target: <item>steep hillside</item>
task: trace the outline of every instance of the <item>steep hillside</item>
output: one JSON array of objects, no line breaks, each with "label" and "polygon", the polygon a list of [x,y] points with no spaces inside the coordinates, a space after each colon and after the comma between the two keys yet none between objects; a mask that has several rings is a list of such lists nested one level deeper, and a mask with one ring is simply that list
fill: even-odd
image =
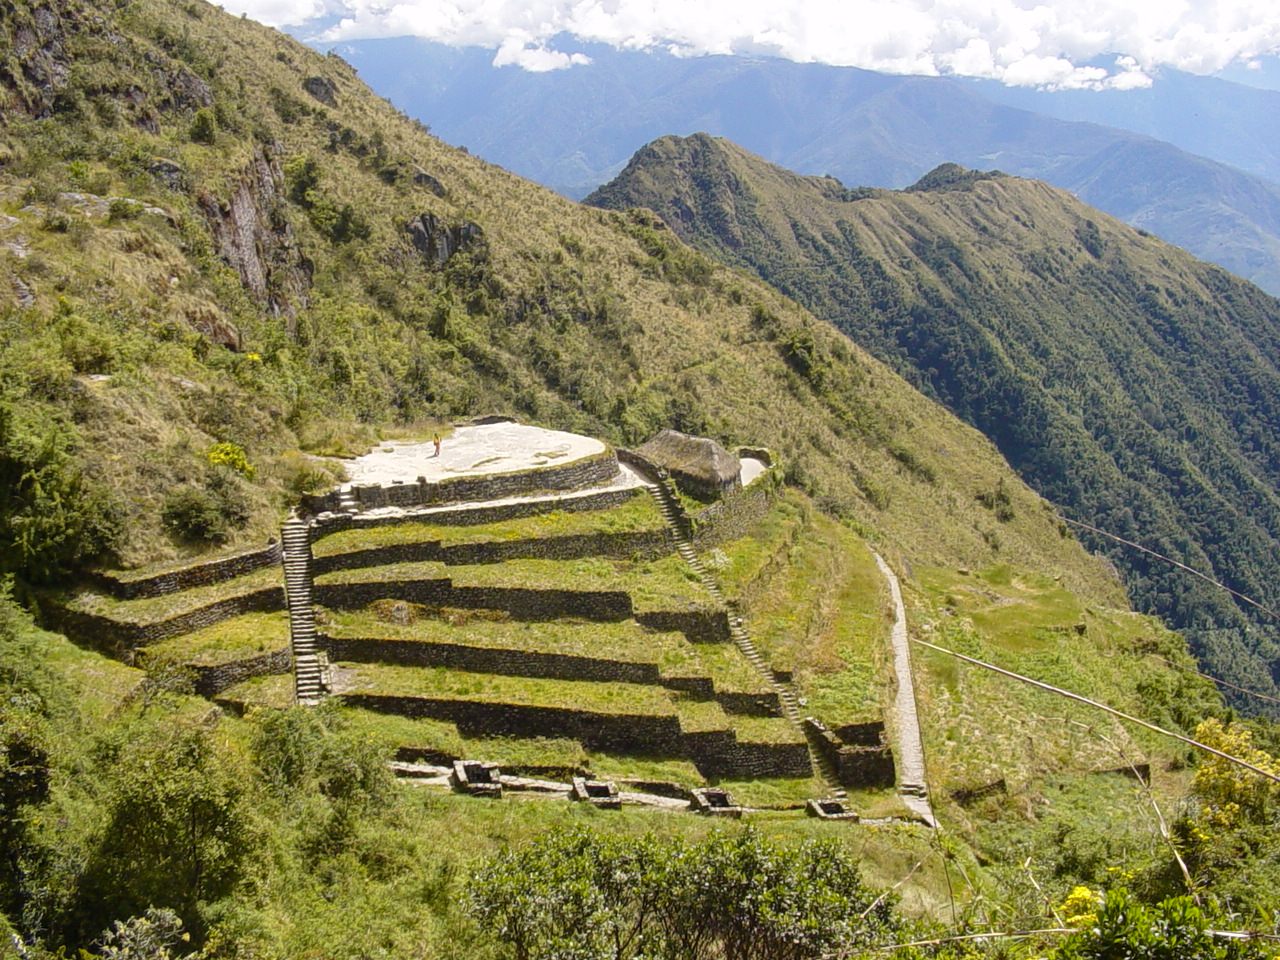
[{"label": "steep hillside", "polygon": [[[1144,233],[1135,231],[1042,183],[942,166],[907,191],[847,190],[834,179],[802,177],[771,165],[726,141],[699,136],[661,139],[638,153],[623,175],[587,200],[602,207],[650,207],[704,252],[759,274],[867,347],[991,438],[1025,479],[1072,516],[1177,559],[1274,608],[1280,599],[1272,574],[1280,557],[1280,411],[1277,406],[1280,305],[1259,290]],[[1210,670],[1275,695],[1280,659],[1275,622],[1224,593],[1141,553],[1091,540],[1123,565],[1133,599],[1188,634]]]},{"label": "steep hillside", "polygon": [[[1099,209],[1152,232],[1275,293],[1280,293],[1280,187],[1253,163],[1249,151],[1196,155],[1187,151],[1203,139],[1163,142],[1140,132],[1103,125],[1105,113],[1071,122],[1035,109],[1035,99],[1015,103],[1016,93],[991,94],[979,85],[947,77],[894,76],[846,67],[739,56],[679,57],[570,42],[593,59],[590,65],[536,74],[513,67],[494,68],[492,50],[458,49],[401,38],[344,43],[340,47],[370,84],[452,143],[463,143],[491,160],[577,198],[617,174],[641,145],[659,136],[703,131],[729,139],[777,164],[809,174],[832,175],[849,184],[902,188],[944,161],[1038,178],[1072,192]],[[1228,106],[1214,108],[1241,148],[1256,143],[1265,157],[1265,121],[1232,125]],[[1250,172],[1226,165],[1238,156]],[[1213,123],[1195,124],[1201,138]]]},{"label": "steep hillside", "polygon": [[[587,955],[577,936],[598,934],[620,872],[579,866],[601,844],[628,857],[661,848],[682,913],[703,923],[714,898],[730,919],[703,950],[609,949],[613,956],[728,956],[747,890],[769,916],[738,944],[783,943],[792,958],[932,931],[959,909],[1043,928],[1074,882],[1114,885],[1108,866],[1131,867],[1151,901],[1181,889],[1165,844],[1113,770],[1145,766],[1163,803],[1189,795],[1185,746],[1100,721],[1093,711],[930,655],[915,664],[929,780],[894,785],[928,793],[946,836],[910,819],[894,787],[849,793],[864,822],[807,818],[801,803],[831,782],[801,767],[813,734],[836,764],[885,760],[916,711],[892,714],[906,631],[1055,681],[1187,732],[1223,706],[1174,635],[1129,610],[1110,564],[1088,553],[989,442],[848,339],[763,283],[693,251],[652,215],[583,208],[439,141],[364,88],[345,63],[197,0],[78,0],[0,7],[0,292],[0,477],[0,914],[33,958],[159,942],[208,957],[510,956],[495,894],[544,925],[527,956]],[[288,510],[344,473],[343,457],[450,433],[455,419],[497,412],[634,446],[665,426],[708,435],[758,453],[756,518],[658,492],[652,505],[584,486],[589,508],[468,501],[455,528],[427,516],[390,526],[373,504],[438,493],[424,478],[316,497],[334,528],[316,540]],[[1211,806],[1180,821],[1201,887],[1231,877],[1249,914],[1269,906],[1271,865],[1262,857],[1222,856],[1208,841],[1272,843],[1242,811],[1224,827]],[[520,800],[465,797],[424,766],[463,760],[524,771]],[[548,776],[632,780],[652,803],[608,811],[546,792]],[[701,785],[740,789],[754,831],[691,813],[681,797]],[[822,945],[797,954],[790,903],[797,889],[821,911]],[[795,868],[810,837],[828,870],[774,871],[775,900],[736,853]],[[578,851],[503,875],[539,834]],[[596,478],[615,453],[599,443],[563,473]],[[9,591],[13,587],[77,640],[37,630]],[[841,884],[850,929],[829,924],[831,883]],[[828,740],[797,716],[801,704],[832,723]],[[369,524],[356,527],[346,504],[368,494]],[[511,481],[531,495],[546,475],[519,470]],[[563,449],[536,444],[530,459],[555,465]],[[1026,867],[1034,830],[1055,835]],[[502,448],[463,465],[489,473]],[[706,884],[736,871],[744,885]],[[872,931],[867,910],[894,921]]]},{"label": "steep hillside", "polygon": [[[331,481],[325,466],[298,453],[363,452],[375,439],[373,425],[497,410],[627,443],[639,443],[664,426],[777,448],[791,466],[791,478],[921,561],[974,564],[1000,558],[1062,572],[1083,592],[1112,599],[1116,591],[1103,567],[1061,534],[1047,507],[1014,481],[991,444],[941,412],[878,362],[783,298],[683,247],[659,221],[582,208],[433,139],[361,85],[344,62],[203,5],[141,1],[117,10],[78,4],[7,12],[6,35],[15,37],[5,74],[3,288],[12,292],[3,340],[8,457],[36,465],[63,506],[55,515],[21,496],[5,506],[6,564],[30,577],[51,579],[77,563],[76,546],[117,553],[128,565],[169,557],[215,540],[256,541],[270,534],[290,491]],[[1015,499],[1014,519],[1001,523],[974,498],[1003,480]],[[945,527],[926,518],[938,501],[955,503]],[[232,462],[216,442],[243,448],[248,462]]]}]

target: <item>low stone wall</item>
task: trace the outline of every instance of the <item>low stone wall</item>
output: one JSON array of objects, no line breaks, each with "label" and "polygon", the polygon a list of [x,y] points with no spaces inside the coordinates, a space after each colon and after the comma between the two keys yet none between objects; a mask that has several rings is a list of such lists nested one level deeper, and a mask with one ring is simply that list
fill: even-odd
[{"label": "low stone wall", "polygon": [[[353,484],[349,489],[362,510],[393,506],[405,508],[431,505],[483,501],[524,495],[540,491],[568,491],[600,486],[614,480],[619,473],[618,460],[613,450],[607,447],[603,451],[565,464],[510,472],[449,478],[436,482],[429,482],[422,478],[410,483],[370,484]],[[304,495],[302,502],[304,509],[312,514],[341,509],[340,493],[336,490],[323,494]]]},{"label": "low stone wall", "polygon": [[608,489],[595,494],[578,495],[555,501],[553,506],[541,499],[498,504],[485,504],[438,510],[425,515],[357,516],[346,514],[331,515],[313,519],[311,527],[313,541],[340,531],[364,527],[376,527],[409,523],[449,526],[471,526],[506,521],[544,514],[552,509],[564,512],[581,512],[607,509],[625,503],[633,497],[644,492],[642,488]]},{"label": "low stone wall", "polygon": [[846,787],[888,788],[896,784],[896,770],[892,750],[887,746],[873,747],[843,747],[837,751],[834,764],[839,782]]},{"label": "low stone wall", "polygon": [[719,643],[731,640],[727,610],[721,609],[698,608],[685,611],[650,611],[635,615],[635,619],[642,625],[657,632],[681,632],[690,642]]},{"label": "low stone wall", "polygon": [[705,778],[735,777],[750,778],[775,777],[811,777],[813,773],[807,746],[804,742],[786,743],[763,743],[738,741],[733,731],[709,731],[686,734],[684,744],[687,754]]},{"label": "low stone wall", "polygon": [[554,707],[513,704],[494,704],[420,697],[388,696],[368,694],[344,694],[341,699],[350,706],[409,717],[423,717],[453,722],[464,736],[504,736],[565,738],[577,740],[590,748],[656,753],[680,753],[682,734],[677,718],[673,715],[605,714]]},{"label": "low stone wall", "polygon": [[86,578],[118,599],[134,599],[155,597],[228,580],[281,562],[281,543],[275,541],[265,547],[247,551],[226,557],[194,563],[190,565],[144,577],[124,578],[106,571],[94,571],[87,574]]},{"label": "low stone wall", "polygon": [[688,693],[693,699],[702,700],[711,700],[716,696],[713,681],[708,677],[679,676],[681,677],[663,677],[658,681],[663,688]]},{"label": "low stone wall", "polygon": [[552,679],[631,683],[653,685],[661,681],[656,663],[639,663],[590,657],[442,643],[369,638],[337,638],[321,635],[317,639],[333,661],[344,661],[442,667],[472,672]]},{"label": "low stone wall", "polygon": [[105,616],[57,608],[44,609],[45,621],[78,643],[122,660],[130,649],[193,632],[243,614],[280,611],[286,607],[283,586],[272,586],[211,603],[168,619],[149,623],[137,623],[115,620]]},{"label": "low stone wall", "polygon": [[196,675],[195,691],[200,695],[211,698],[236,684],[258,676],[288,674],[294,669],[291,649],[286,646],[278,650],[258,656],[217,665],[187,665]]},{"label": "low stone wall", "polygon": [[316,604],[337,609],[359,609],[379,600],[392,599],[429,605],[474,609],[505,610],[519,621],[547,621],[567,617],[612,622],[630,618],[633,612],[630,595],[622,591],[582,591],[492,587],[457,587],[448,578],[425,580],[397,580],[351,583],[315,583],[313,589],[313,599]]},{"label": "low stone wall", "polygon": [[598,533],[503,541],[452,544],[444,547],[439,540],[370,548],[313,558],[313,569],[316,575],[339,570],[364,568],[401,563],[435,561],[455,566],[488,564],[520,559],[540,559],[571,560],[592,557],[616,559],[656,559],[670,554],[675,548],[669,532],[665,529],[622,533]]},{"label": "low stone wall", "polygon": [[835,728],[833,732],[844,745],[877,747],[885,744],[885,726],[883,719],[859,724],[851,724]]}]

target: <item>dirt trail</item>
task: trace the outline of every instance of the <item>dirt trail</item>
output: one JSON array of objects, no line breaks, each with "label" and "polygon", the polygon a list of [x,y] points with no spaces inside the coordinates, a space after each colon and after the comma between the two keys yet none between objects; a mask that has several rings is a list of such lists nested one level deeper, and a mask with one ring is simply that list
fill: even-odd
[{"label": "dirt trail", "polygon": [[915,698],[905,613],[899,581],[893,571],[881,557],[873,552],[876,563],[889,585],[895,618],[891,631],[897,687],[894,709],[896,735],[895,757],[898,780],[898,791],[904,804],[932,827],[937,827],[928,795],[924,756]]}]

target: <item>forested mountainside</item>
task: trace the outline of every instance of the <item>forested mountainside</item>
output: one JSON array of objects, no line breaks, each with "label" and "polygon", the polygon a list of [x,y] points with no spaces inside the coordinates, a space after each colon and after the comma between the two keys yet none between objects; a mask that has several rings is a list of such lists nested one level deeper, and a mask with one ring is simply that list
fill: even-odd
[{"label": "forested mountainside", "polygon": [[[802,177],[768,163],[728,141],[697,135],[657,140],[639,152],[625,171],[586,202],[616,209],[649,207],[704,253],[757,274],[825,318],[993,440],[1020,474],[1069,516],[1187,564],[1274,609],[1280,604],[1274,573],[1280,558],[1280,367],[1280,303],[1256,287],[1096,211],[1044,183],[943,165],[904,192],[847,188],[832,178]],[[1133,600],[1188,635],[1209,672],[1275,696],[1280,675],[1280,632],[1271,617],[1165,562],[1096,536],[1085,540],[1120,563]]]},{"label": "forested mountainside", "polygon": [[[1106,124],[1103,110],[1070,123],[1036,107],[1054,96],[1026,97],[950,77],[898,76],[846,67],[746,56],[683,57],[565,41],[592,58],[591,64],[541,73],[492,66],[493,52],[480,48],[452,48],[408,37],[345,42],[339,46],[371,85],[453,143],[462,143],[493,161],[578,199],[617,174],[640,145],[664,135],[703,132],[725,137],[787,169],[839,178],[848,184],[898,188],[907,186],[944,161],[991,168],[1051,182],[1112,215],[1158,235],[1271,291],[1280,294],[1280,186],[1263,170],[1227,165],[1268,153],[1265,111],[1241,123],[1234,96],[1214,96],[1214,120],[1196,124],[1201,133],[1214,126],[1242,150],[1196,156],[1187,140],[1164,141]],[[1105,101],[1107,93],[1081,91],[1091,105]],[[1138,91],[1123,91],[1116,98],[1142,97]]]},{"label": "forested mountainside", "polygon": [[[758,280],[688,248],[652,214],[583,208],[437,140],[362,85],[347,64],[199,0],[66,0],[0,6],[0,592],[0,955],[241,958],[589,956],[803,960],[829,950],[873,949],[974,925],[1034,929],[1100,915],[1104,923],[1013,948],[1025,955],[1094,960],[1113,942],[1175,929],[1189,960],[1215,955],[1210,930],[1275,911],[1275,792],[1221,764],[1197,765],[1184,744],[920,647],[915,672],[931,800],[943,830],[927,829],[892,788],[849,791],[862,821],[806,818],[803,801],[828,785],[800,775],[726,784],[763,808],[740,826],[669,807],[712,778],[687,759],[613,754],[566,736],[491,736],[438,720],[359,709],[339,690],[320,706],[298,705],[290,675],[255,675],[262,698],[224,707],[194,693],[188,633],[122,651],[87,627],[75,643],[35,626],[26,605],[133,616],[134,634],[236,598],[266,595],[276,607],[235,618],[235,634],[202,638],[294,665],[287,617],[274,537],[303,492],[332,488],[345,458],[400,436],[424,440],[456,418],[498,413],[634,445],[669,426],[776,454],[764,520],[695,567],[677,556],[475,561],[472,583],[528,589],[654,575],[691,606],[716,573],[726,631],[739,612],[760,639],[758,684],[789,671],[818,707],[881,714],[899,686],[888,636],[905,631],[1030,674],[1268,765],[1277,742],[1264,723],[1234,721],[1175,634],[1131,610],[1110,564],[1088,552],[988,441],[836,330]],[[505,617],[392,602],[398,621],[306,603],[327,629],[400,631],[416,615],[457,643],[529,644],[545,663],[637,654],[651,680],[670,649],[637,622]],[[537,775],[590,773],[668,790],[667,807],[605,811],[559,799],[496,801],[394,780],[388,762],[408,745],[416,758],[500,762]],[[366,664],[407,700],[422,691],[551,709],[643,703],[675,724],[673,697],[701,684],[597,683],[500,671]],[[664,515],[655,504],[452,528],[446,546],[492,557],[551,527],[588,545]],[[329,540],[328,570],[365,585],[385,573],[334,559],[368,552],[369,542]],[[264,564],[213,584],[169,575],[213,554],[223,572],[250,557]],[[719,702],[680,699],[690,737],[729,732],[706,722]],[[434,524],[376,530],[392,555],[398,534],[443,550]],[[169,579],[181,589],[133,598],[93,590]],[[726,671],[756,670],[723,643],[704,645]],[[761,732],[791,721],[742,713],[734,723]],[[1164,834],[1145,803],[1180,812]],[[398,573],[417,586],[424,567],[408,562]],[[1151,781],[1136,805],[1132,774]]]}]

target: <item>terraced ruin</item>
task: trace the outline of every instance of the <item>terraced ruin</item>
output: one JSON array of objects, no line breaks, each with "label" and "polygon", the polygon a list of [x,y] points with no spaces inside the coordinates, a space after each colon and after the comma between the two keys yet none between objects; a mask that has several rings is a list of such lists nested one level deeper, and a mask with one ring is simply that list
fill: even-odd
[{"label": "terraced ruin", "polygon": [[[894,771],[875,692],[836,710],[830,730],[812,716],[792,686],[795,653],[767,626],[758,646],[743,609],[764,608],[751,592],[780,568],[756,554],[794,550],[795,525],[780,520],[781,475],[766,450],[740,451],[742,470],[706,489],[641,452],[622,451],[583,437],[498,421],[459,426],[436,453],[432,444],[388,444],[351,463],[348,482],[324,494],[307,496],[284,524],[279,544],[174,569],[101,576],[46,611],[72,636],[129,662],[180,664],[193,672],[197,691],[235,712],[336,698],[353,716],[398,744],[402,773],[463,788],[453,761],[479,763],[505,751],[526,774],[555,771],[583,782],[565,793],[615,803],[617,788],[589,779],[602,771],[703,787],[710,783],[771,782],[801,806],[805,797],[825,797],[838,804],[844,785],[893,786]],[[728,799],[703,811],[739,808]],[[744,559],[719,573],[731,553]]]}]

